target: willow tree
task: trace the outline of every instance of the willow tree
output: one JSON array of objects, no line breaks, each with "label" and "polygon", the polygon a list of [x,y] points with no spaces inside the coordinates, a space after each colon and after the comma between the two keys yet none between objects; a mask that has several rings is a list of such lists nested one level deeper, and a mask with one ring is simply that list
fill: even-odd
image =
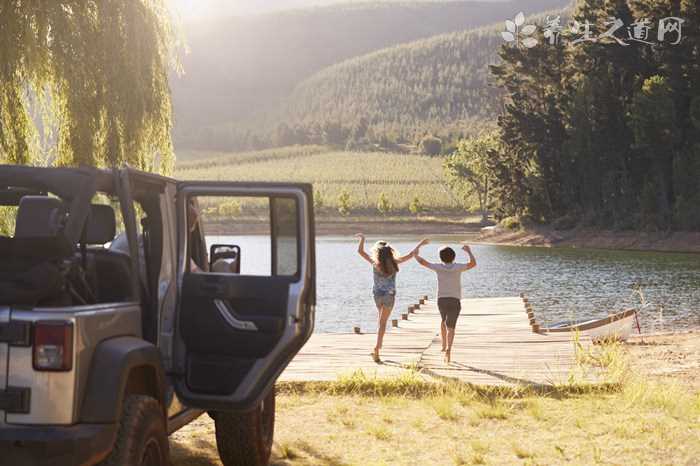
[{"label": "willow tree", "polygon": [[22,164],[117,166],[127,163],[134,167],[150,171],[167,172],[171,170],[173,158],[170,132],[172,124],[168,72],[174,61],[171,47],[174,37],[165,0],[3,0],[0,4],[0,162]]}]

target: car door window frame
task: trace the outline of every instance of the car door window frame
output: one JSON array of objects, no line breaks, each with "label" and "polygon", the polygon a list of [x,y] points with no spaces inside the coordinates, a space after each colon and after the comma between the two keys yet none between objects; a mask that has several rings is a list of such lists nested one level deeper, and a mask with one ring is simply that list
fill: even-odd
[{"label": "car door window frame", "polygon": [[281,338],[266,356],[256,361],[255,366],[242,380],[233,394],[224,396],[194,393],[185,384],[187,349],[180,335],[176,336],[175,363],[177,376],[176,391],[184,401],[203,409],[227,409],[238,410],[251,408],[262,399],[286,365],[309,338],[313,330],[313,317],[315,305],[314,249],[313,196],[310,186],[298,184],[204,182],[180,182],[178,186],[176,199],[178,268],[178,305],[176,313],[176,326],[179,326],[182,300],[182,287],[185,276],[189,273],[187,249],[187,199],[192,196],[228,196],[273,198],[278,197],[290,197],[296,200],[298,264],[297,274],[293,276],[282,275],[268,278],[286,278],[290,280],[284,330]]}]

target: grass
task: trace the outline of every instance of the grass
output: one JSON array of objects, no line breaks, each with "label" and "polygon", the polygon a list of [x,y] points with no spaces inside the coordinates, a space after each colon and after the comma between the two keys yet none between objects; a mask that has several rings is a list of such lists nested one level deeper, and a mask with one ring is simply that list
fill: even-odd
[{"label": "grass", "polygon": [[[630,370],[604,376],[601,384],[595,386],[573,382],[549,388],[537,387],[492,388],[455,383],[427,382],[417,370],[393,379],[376,379],[359,372],[347,375],[334,382],[278,385],[278,408],[273,465],[456,464],[693,464],[700,455],[700,393],[690,391],[679,384],[660,382],[636,376]],[[174,435],[172,443],[174,466],[197,465],[218,465],[210,420],[205,416]],[[595,352],[580,356],[599,370],[615,372],[626,366],[623,354],[615,347],[601,347]]]},{"label": "grass", "polygon": [[340,193],[347,192],[350,197],[349,206],[353,212],[377,215],[377,203],[383,192],[392,207],[385,217],[391,217],[399,213],[406,217],[411,203],[415,197],[427,212],[463,212],[461,202],[447,189],[443,179],[443,160],[438,157],[375,152],[377,153],[337,151],[318,146],[295,146],[284,148],[242,153],[200,152],[184,152],[179,155],[174,177],[181,179],[258,181],[310,182],[314,184],[317,211],[327,215],[337,214]]}]

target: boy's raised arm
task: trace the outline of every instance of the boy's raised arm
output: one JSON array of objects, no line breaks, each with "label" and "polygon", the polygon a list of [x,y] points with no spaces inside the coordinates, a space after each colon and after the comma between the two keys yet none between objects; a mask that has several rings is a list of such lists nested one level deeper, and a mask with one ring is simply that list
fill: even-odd
[{"label": "boy's raised arm", "polygon": [[470,260],[468,264],[466,264],[465,269],[465,270],[469,270],[476,267],[477,264],[476,259],[472,252],[470,247],[467,244],[463,245],[462,250],[468,254]]},{"label": "boy's raised arm", "polygon": [[426,239],[423,239],[416,247],[414,250],[415,252],[414,256],[417,262],[421,265],[427,268],[431,268],[431,264],[426,260],[420,256],[420,248],[424,245],[428,244],[430,240]]},{"label": "boy's raised arm", "polygon": [[358,246],[358,254],[369,263],[372,263],[372,260],[365,250],[365,236],[361,233],[359,233],[355,235],[359,239]]}]

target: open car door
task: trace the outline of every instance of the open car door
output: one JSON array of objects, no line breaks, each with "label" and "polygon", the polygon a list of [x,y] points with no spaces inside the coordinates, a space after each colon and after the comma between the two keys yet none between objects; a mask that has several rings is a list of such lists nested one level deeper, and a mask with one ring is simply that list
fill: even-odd
[{"label": "open car door", "polygon": [[[315,264],[312,186],[303,184],[229,183],[223,182],[183,182],[178,185],[177,208],[178,217],[179,285],[175,361],[177,370],[175,386],[178,397],[190,407],[218,411],[243,411],[255,407],[268,392],[280,374],[309,338],[313,330],[315,298]],[[237,254],[238,263],[228,269],[226,263],[212,264],[206,256],[210,247],[225,248],[228,243]]]}]

